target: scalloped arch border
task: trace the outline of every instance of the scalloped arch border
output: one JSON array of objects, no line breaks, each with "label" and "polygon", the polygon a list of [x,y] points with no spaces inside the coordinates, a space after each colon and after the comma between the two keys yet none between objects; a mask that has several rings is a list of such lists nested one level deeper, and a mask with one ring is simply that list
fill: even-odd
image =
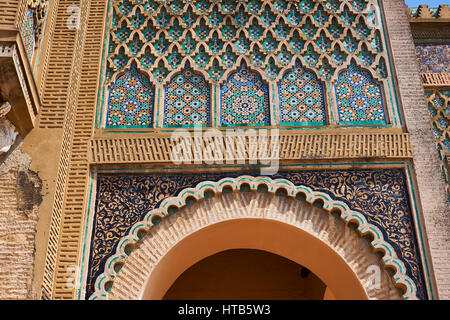
[{"label": "scalloped arch border", "polygon": [[[257,191],[261,185],[267,187],[267,192],[275,194],[281,190],[285,190],[287,196],[295,198],[302,194],[302,200],[312,205],[322,201],[322,208],[329,212],[339,210],[341,220],[345,223],[355,223],[360,237],[369,234],[374,238],[370,244],[375,250],[384,252],[382,259],[384,269],[390,268],[396,271],[391,277],[393,284],[406,288],[402,298],[406,300],[417,299],[417,289],[411,278],[406,275],[406,268],[404,264],[397,256],[392,246],[386,242],[380,229],[376,226],[369,223],[362,213],[350,209],[347,204],[332,197],[326,193],[315,191],[305,185],[296,185],[285,179],[274,179],[264,176],[255,177],[245,175],[234,178],[224,178],[216,182],[208,181],[200,182],[195,188],[187,188],[181,191],[178,196],[166,198],[161,203],[159,207],[148,212],[141,221],[134,224],[128,235],[122,238],[118,244],[115,254],[107,259],[104,272],[98,276],[95,282],[95,290],[88,300],[107,299],[109,294],[108,285],[113,283],[115,276],[120,270],[116,270],[115,265],[124,263],[129,254],[127,247],[135,244],[142,239],[141,231],[147,232],[162,219],[173,214],[171,208],[180,209],[188,204],[188,198],[198,200],[211,198],[227,189],[233,191],[240,191],[243,185],[248,185],[251,191]],[[159,219],[157,223],[154,218]]]}]

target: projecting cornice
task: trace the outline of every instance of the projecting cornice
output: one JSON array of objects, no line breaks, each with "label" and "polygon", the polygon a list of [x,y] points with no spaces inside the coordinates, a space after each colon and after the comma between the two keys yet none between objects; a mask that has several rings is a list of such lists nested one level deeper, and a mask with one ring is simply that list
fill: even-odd
[{"label": "projecting cornice", "polygon": [[17,31],[9,30],[0,30],[0,97],[2,101],[8,101],[12,108],[7,117],[19,131],[22,134],[33,128],[35,124],[35,120],[40,108],[40,99],[27,55],[20,35]]}]

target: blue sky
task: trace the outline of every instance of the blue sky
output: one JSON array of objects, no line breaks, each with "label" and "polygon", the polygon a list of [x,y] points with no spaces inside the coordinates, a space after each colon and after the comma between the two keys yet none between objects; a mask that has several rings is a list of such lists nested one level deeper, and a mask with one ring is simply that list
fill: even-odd
[{"label": "blue sky", "polygon": [[412,8],[417,7],[420,5],[427,5],[431,8],[438,7],[438,5],[442,5],[447,4],[445,5],[450,5],[450,0],[405,0],[405,2],[408,6]]}]

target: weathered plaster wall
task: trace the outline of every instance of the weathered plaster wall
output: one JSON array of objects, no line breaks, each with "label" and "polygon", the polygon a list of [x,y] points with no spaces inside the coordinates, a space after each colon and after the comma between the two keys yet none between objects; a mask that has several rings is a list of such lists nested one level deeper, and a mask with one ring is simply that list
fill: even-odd
[{"label": "weathered plaster wall", "polygon": [[62,129],[45,129],[35,128],[29,133],[25,139],[23,147],[23,151],[29,153],[32,158],[30,165],[30,169],[38,173],[43,183],[42,202],[39,207],[39,219],[36,227],[35,244],[35,251],[33,284],[33,288],[38,294],[39,299],[44,273],[44,266],[48,248],[48,241],[52,208],[54,203],[56,182],[58,170],[57,170],[60,157],[62,138]]},{"label": "weathered plaster wall", "polygon": [[23,140],[20,137],[8,152],[0,156],[0,299],[31,299],[36,298],[36,292],[32,289],[33,267],[35,255],[35,241],[36,227],[38,220],[38,208],[42,201],[42,182],[37,173],[30,170],[31,157],[21,151]]},{"label": "weathered plaster wall", "polygon": [[62,129],[41,129],[35,128],[23,138],[19,136],[9,152],[0,155],[0,299],[39,299],[43,274],[44,263],[47,249],[50,219],[54,196],[55,183],[61,145]]}]

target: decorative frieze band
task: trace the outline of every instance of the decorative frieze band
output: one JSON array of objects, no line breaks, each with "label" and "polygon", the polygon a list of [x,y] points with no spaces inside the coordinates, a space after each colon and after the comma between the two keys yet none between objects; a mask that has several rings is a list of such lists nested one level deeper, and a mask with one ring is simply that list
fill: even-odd
[{"label": "decorative frieze band", "polygon": [[[377,133],[361,134],[357,133],[329,134],[280,133],[276,135],[270,133],[263,135],[244,134],[237,132],[233,134],[221,134],[217,136],[209,137],[205,135],[197,137],[192,133],[186,136],[174,138],[169,135],[161,135],[143,136],[131,135],[127,137],[95,137],[89,141],[89,160],[92,165],[139,163],[158,163],[175,162],[181,158],[174,158],[174,154],[183,154],[183,163],[196,163],[200,159],[205,163],[214,161],[218,163],[229,163],[228,160],[253,162],[251,161],[277,158],[281,160],[299,160],[306,159],[311,160],[328,159],[363,158],[408,158],[412,157],[409,135],[405,133],[389,133],[383,134]],[[261,149],[266,150],[267,157],[261,157]]]},{"label": "decorative frieze band", "polygon": [[428,74],[422,73],[421,76],[424,86],[439,86],[437,87],[446,86],[450,86],[450,74],[440,73],[432,73]]}]

